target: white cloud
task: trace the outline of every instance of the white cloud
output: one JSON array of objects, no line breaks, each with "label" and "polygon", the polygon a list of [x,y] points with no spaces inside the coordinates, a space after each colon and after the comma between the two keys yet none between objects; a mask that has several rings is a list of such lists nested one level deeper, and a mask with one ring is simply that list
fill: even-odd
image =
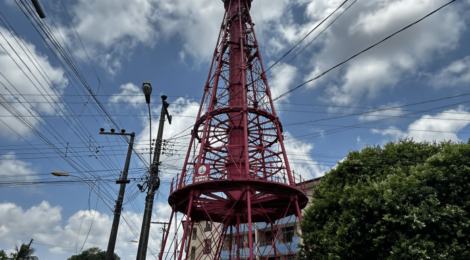
[{"label": "white cloud", "polygon": [[[298,4],[298,1],[286,0],[279,0],[261,1],[252,1],[251,17],[255,25],[255,32],[261,48],[266,50],[267,57],[263,57],[267,60],[272,55],[276,56],[298,37],[299,31],[303,27],[299,26],[283,26],[287,24],[292,24],[293,15],[290,6]],[[267,4],[270,8],[265,8]]]},{"label": "white cloud", "polygon": [[431,84],[437,87],[462,86],[468,86],[470,83],[470,56],[469,56],[453,62],[448,66],[444,68],[434,76],[431,79]]},{"label": "white cloud", "polygon": [[[267,49],[268,55],[272,54],[278,56],[295,44],[311,31],[315,27],[330,13],[339,6],[342,1],[338,0],[320,1],[298,0],[277,0],[275,1],[269,1],[269,8],[266,8],[266,2],[259,1],[253,2],[252,15],[252,19],[259,25],[256,29],[257,31],[258,40],[263,40],[263,38],[268,38],[263,42],[261,47]],[[305,23],[297,23],[296,19],[298,15],[293,9],[298,7],[305,10],[303,17]],[[307,40],[312,38],[315,33],[307,39]]]},{"label": "white cloud", "polygon": [[418,142],[423,141],[462,141],[457,137],[458,132],[470,124],[470,114],[462,105],[456,109],[447,110],[434,116],[429,115],[425,115],[409,125],[407,131],[402,131],[395,127],[390,127],[384,130],[376,129],[372,129],[371,132],[376,134],[389,135],[397,139],[410,138]]},{"label": "white cloud", "polygon": [[25,210],[18,206],[12,203],[0,203],[0,214],[2,221],[0,230],[0,240],[7,242],[14,243],[17,239],[21,239],[35,233],[31,228],[38,230],[47,230],[51,229],[54,230],[55,225],[61,221],[61,217],[60,213],[61,209],[60,207],[52,207],[49,203],[44,201],[37,206],[34,206],[29,209]]},{"label": "white cloud", "polygon": [[[97,60],[112,73],[116,73],[120,68],[122,62],[138,45],[153,46],[159,41],[167,41],[174,37],[182,39],[182,49],[179,54],[181,61],[191,56],[197,63],[209,61],[212,57],[224,12],[223,2],[208,0],[191,1],[181,0],[143,0],[133,1],[119,0],[110,5],[107,0],[91,1],[80,0],[69,8],[78,32],[93,59]],[[385,88],[394,86],[403,75],[411,73],[431,59],[433,53],[454,48],[465,24],[452,6],[443,10],[409,31],[401,34],[382,46],[349,63],[342,73],[331,76],[338,78],[336,86],[331,88],[325,95],[336,103],[352,103],[354,97],[365,95],[372,97]],[[384,1],[359,2],[317,41],[320,52],[311,57],[310,74],[305,78],[310,78],[337,62],[374,42],[435,8],[445,2],[429,0],[411,1],[382,0]],[[267,1],[253,1],[252,6],[252,17],[255,22],[258,41],[268,53],[277,55],[299,40],[328,14],[338,7],[342,0],[301,1],[285,0],[271,0],[267,9]],[[72,27],[69,25],[60,29],[79,57],[86,59],[85,55]],[[298,21],[294,8],[305,8],[302,21]],[[348,46],[344,47],[346,41]]]},{"label": "white cloud", "polygon": [[282,63],[279,63],[279,66],[283,66],[284,68],[283,70],[278,73],[271,83],[272,84],[271,88],[271,92],[276,96],[280,95],[284,93],[290,89],[288,88],[292,88],[291,84],[292,84],[293,80],[296,78],[298,69],[294,66]]},{"label": "white cloud", "polygon": [[[413,27],[397,35],[371,50],[352,60],[342,67],[331,72],[321,79],[307,85],[311,87],[325,85],[325,82],[330,81],[324,91],[324,99],[337,104],[351,104],[364,97],[371,98],[378,96],[385,89],[393,88],[404,77],[416,74],[419,69],[424,67],[436,56],[456,47],[465,27],[463,16],[456,4],[445,8]],[[365,48],[434,10],[446,2],[431,0],[410,1],[384,0],[382,1],[359,1],[319,38],[312,48],[316,53],[306,51],[302,54],[310,63],[307,67],[311,72],[304,75],[304,80],[308,80]],[[322,0],[299,3],[307,6],[303,16],[305,21],[299,22],[294,19],[282,19],[282,23],[270,35],[279,46],[283,46],[282,51],[302,38],[317,23],[339,5],[343,1]],[[317,33],[313,33],[307,40],[312,39]],[[283,17],[291,11],[288,7]]]},{"label": "white cloud", "polygon": [[195,58],[196,62],[209,61],[212,57],[224,12],[223,3],[219,1],[205,0],[192,1],[178,0],[160,0],[156,10],[155,17],[159,25],[160,32],[167,38],[175,36],[179,36],[183,41],[183,53],[191,56]]},{"label": "white cloud", "polygon": [[[274,0],[264,1],[261,0],[257,1],[253,1],[252,6],[251,15],[253,20],[257,21],[258,20],[262,20],[262,22],[267,22],[274,21],[281,17],[288,8],[288,6],[293,1],[287,0]],[[269,8],[266,8],[266,6],[269,2]]]},{"label": "white cloud", "polygon": [[406,132],[401,131],[399,128],[392,126],[385,129],[372,129],[371,132],[375,134],[390,135],[396,138],[397,139],[401,139],[409,137]]},{"label": "white cloud", "polygon": [[377,111],[361,115],[359,118],[360,121],[372,121],[382,119],[388,117],[394,117],[399,116],[403,114],[403,110],[400,108],[394,108],[392,107],[396,107],[401,105],[398,103],[388,103],[390,104],[380,106],[378,110],[380,111]]},{"label": "white cloud", "polygon": [[[166,38],[178,36],[183,40],[183,51],[179,57],[185,57],[189,56],[194,57],[197,63],[209,61],[213,55],[216,42],[220,29],[224,13],[224,6],[221,1],[203,0],[194,1],[178,0],[160,0],[156,12],[158,27],[159,32]],[[302,33],[309,29],[299,26],[302,29],[286,27],[281,26],[294,18],[289,5],[297,5],[301,2],[290,0],[278,0],[260,1],[252,1],[251,15],[255,25],[255,29],[258,41],[262,44],[261,48],[266,48],[269,54],[274,54],[286,47],[286,40],[280,38],[290,36],[290,41],[293,42],[298,38],[303,36]],[[265,7],[269,4],[269,8]]]},{"label": "white cloud", "polygon": [[[343,77],[336,87],[327,93],[331,101],[338,104],[349,104],[363,96],[371,98],[379,95],[381,90],[395,86],[401,78],[407,75],[416,73],[418,68],[425,65],[438,52],[443,52],[455,47],[464,27],[464,23],[454,8],[449,7],[442,10],[419,24],[403,32],[352,61],[343,70]],[[356,19],[352,18],[348,19],[351,25],[342,37],[337,34],[331,36],[343,38],[343,40],[339,39],[324,49],[320,56],[333,54],[341,47],[337,44],[344,44],[344,37],[349,38],[349,45],[353,48],[347,48],[349,55],[374,43],[428,13],[441,5],[443,1],[422,0],[424,1],[395,1],[369,2],[362,9]]]},{"label": "white cloud", "polygon": [[[153,46],[158,38],[158,32],[155,26],[155,21],[157,17],[156,10],[156,1],[152,0],[139,0],[131,1],[123,0],[107,1],[103,0],[97,1],[90,1],[80,0],[72,6],[67,5],[67,9],[71,16],[77,32],[90,58],[97,62],[111,73],[114,74],[121,68],[122,59],[129,56],[138,45]],[[67,18],[65,25],[60,28],[61,34],[66,40],[68,44],[74,51],[75,56],[80,58],[84,61],[88,62],[86,55],[73,27]]]},{"label": "white cloud", "polygon": [[[64,75],[63,70],[52,66],[46,56],[37,51],[34,45],[23,39],[24,45],[19,38],[13,36],[5,29],[0,26],[0,43],[2,47],[0,50],[0,93],[3,97],[0,108],[0,135],[15,139],[19,138],[15,131],[21,136],[26,137],[30,134],[30,130],[21,123],[10,111],[18,115],[26,116],[28,121],[34,126],[38,126],[42,121],[38,116],[39,114],[46,115],[53,115],[59,113],[62,106],[53,103],[58,101],[64,90],[68,82]],[[45,79],[38,71],[38,67],[43,72],[45,72],[50,81]]]},{"label": "white cloud", "polygon": [[[183,40],[183,52],[179,53],[181,58],[189,56],[195,58],[196,63],[207,62],[212,58],[224,13],[224,6],[221,1],[203,0],[194,1],[178,0],[161,0],[158,5],[155,16],[157,20],[159,31],[166,38],[178,36]],[[252,4],[252,18],[256,25],[255,28],[258,40],[264,44],[264,40],[275,43],[275,38],[271,38],[270,31],[277,30],[280,17],[285,17],[286,13],[286,7],[294,1],[290,0],[269,0],[269,8],[266,8],[267,1],[254,1]],[[269,46],[261,46],[267,48]]]},{"label": "white cloud", "polygon": [[[275,98],[286,92],[293,87],[292,85],[298,74],[298,69],[294,66],[282,63],[279,63],[278,66],[282,66],[285,68],[275,75],[277,76],[271,81],[270,87],[272,98]],[[288,94],[287,97],[283,97],[282,102],[276,102],[274,103],[276,110],[280,110],[282,105],[287,100]]]},{"label": "white cloud", "polygon": [[79,34],[83,40],[92,42],[96,42],[107,48],[113,45],[116,41],[125,39],[131,47],[139,43],[152,44],[152,40],[156,37],[156,33],[149,22],[152,21],[152,11],[155,7],[153,1],[143,0],[136,0],[131,2],[123,0],[112,1],[112,3],[108,1],[88,1],[80,0],[73,9],[74,16],[74,23]]},{"label": "white cloud", "polygon": [[[113,74],[120,70],[123,60],[128,57],[136,47],[140,45],[152,47],[159,41],[167,41],[174,37],[182,38],[182,50],[179,55],[182,60],[189,56],[193,57],[197,63],[208,62],[212,57],[224,12],[223,2],[208,0],[189,1],[183,0],[139,0],[135,1],[119,0],[111,2],[103,0],[93,1],[80,0],[68,9],[71,13],[77,32],[87,49],[89,56]],[[62,34],[75,51],[75,55],[87,62],[87,57],[71,25],[66,21],[67,26],[63,26],[60,30]],[[266,15],[271,19],[271,11],[266,11]]]},{"label": "white cloud", "polygon": [[0,156],[0,176],[4,181],[19,182],[30,182],[39,179],[36,169],[32,168],[32,164],[18,159],[13,151],[8,153]]},{"label": "white cloud", "polygon": [[14,0],[5,0],[4,2],[9,5],[12,6],[16,5],[15,4]]},{"label": "white cloud", "polygon": [[285,139],[284,142],[285,147],[291,169],[296,173],[294,174],[300,174],[304,180],[308,180],[317,177],[323,176],[328,169],[329,168],[325,166],[312,159],[310,155],[311,152],[314,148],[314,144],[310,143],[305,143],[300,140],[298,140],[294,137],[288,132],[284,132]]},{"label": "white cloud", "polygon": [[[0,204],[0,241],[9,244],[16,244],[20,241],[26,241],[33,237],[37,248],[43,245],[48,246],[49,252],[53,255],[65,255],[68,257],[73,254],[83,246],[83,250],[96,246],[105,251],[108,243],[112,219],[109,215],[93,210],[80,210],[68,218],[65,225],[62,224],[62,208],[59,206],[52,206],[48,201],[44,201],[39,204],[28,209],[24,209],[16,204],[5,202]],[[141,225],[141,218],[138,214],[128,211],[124,211],[122,216],[117,238],[116,251],[123,259],[134,257],[138,245],[130,242],[131,239],[138,240],[139,232]],[[152,215],[152,220],[159,221],[168,221],[171,210],[168,205],[161,203],[156,203],[155,207],[157,214]],[[161,239],[161,233],[157,232],[151,232],[156,235],[155,239]],[[133,230],[130,229],[126,223],[131,223]],[[154,254],[157,249],[153,247]]]},{"label": "white cloud", "polygon": [[[182,39],[183,44],[180,58],[184,59],[189,56],[194,58],[196,63],[207,62],[212,58],[224,13],[224,6],[221,1],[205,0],[192,1],[180,0],[143,0],[133,1],[119,0],[110,5],[108,1],[101,0],[97,1],[91,1],[79,0],[77,4],[68,7],[71,12],[77,31],[88,51],[89,55],[112,73],[116,73],[121,67],[122,56],[126,57],[137,45],[153,46],[158,41],[167,41],[175,36]],[[256,28],[259,38],[262,30],[268,33],[275,26],[279,25],[279,17],[283,17],[287,6],[294,1],[288,0],[273,0],[269,2],[269,8],[265,8],[266,2],[261,3],[253,2],[252,6],[253,19],[263,24],[261,28]],[[76,51],[76,55],[85,60],[86,56],[71,26],[66,27],[61,28],[61,32]]]},{"label": "white cloud", "polygon": [[142,106],[145,101],[145,98],[141,91],[137,86],[132,83],[126,83],[128,84],[121,85],[120,88],[122,90],[120,93],[112,95],[110,98],[110,102],[114,104],[118,103],[123,102],[132,106],[135,108],[138,108]]},{"label": "white cloud", "polygon": [[[180,0],[140,0],[134,1],[120,0],[111,2],[102,0],[96,1],[79,0],[71,9],[73,20],[79,34],[91,57],[96,60],[111,73],[115,73],[121,68],[121,60],[126,57],[139,45],[143,45],[152,47],[157,41],[162,40],[166,41],[175,36],[180,37],[183,41],[183,51],[179,56],[184,57],[186,53],[195,58],[197,62],[208,61],[212,56],[224,11],[223,3],[209,0],[190,1]],[[75,46],[79,57],[87,59],[72,27],[62,29],[71,43]]]}]

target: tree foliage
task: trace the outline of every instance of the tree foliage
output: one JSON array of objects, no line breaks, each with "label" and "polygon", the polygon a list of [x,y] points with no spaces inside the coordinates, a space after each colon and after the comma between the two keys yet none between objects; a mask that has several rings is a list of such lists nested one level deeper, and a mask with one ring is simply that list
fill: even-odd
[{"label": "tree foliage", "polygon": [[11,258],[8,259],[15,260],[36,260],[39,258],[33,255],[36,250],[35,248],[31,247],[32,239],[30,243],[31,244],[24,244],[24,243],[18,248],[19,247],[15,246],[15,251],[11,253],[10,254]]},{"label": "tree foliage", "polygon": [[378,146],[365,148],[361,152],[357,151],[350,152],[346,159],[325,175],[322,181],[314,193],[313,205],[305,211],[301,225],[303,241],[299,255],[300,259],[470,259],[470,220],[469,216],[470,204],[470,144],[460,143],[416,143],[411,140],[403,140],[397,143],[388,143],[383,148]]},{"label": "tree foliage", "polygon": [[0,250],[0,260],[8,260],[8,258],[7,254],[4,250]]},{"label": "tree foliage", "polygon": [[[106,251],[103,251],[101,250],[97,247],[93,247],[83,251],[78,255],[74,255],[67,259],[70,260],[105,260],[106,256]],[[120,258],[115,252],[114,255],[114,260],[120,260]]]}]

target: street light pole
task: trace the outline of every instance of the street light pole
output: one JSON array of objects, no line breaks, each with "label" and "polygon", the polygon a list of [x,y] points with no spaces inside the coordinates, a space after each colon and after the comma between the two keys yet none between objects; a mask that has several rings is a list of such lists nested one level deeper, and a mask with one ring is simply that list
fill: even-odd
[{"label": "street light pole", "polygon": [[[162,107],[157,138],[154,153],[153,161],[150,167],[150,177],[148,183],[148,188],[143,219],[137,255],[137,260],[145,260],[146,258],[148,243],[150,226],[151,220],[151,216],[153,209],[155,191],[159,188],[160,182],[158,175],[159,168],[160,164],[160,157],[162,142],[162,138],[165,120],[167,115],[170,125],[172,117],[169,115],[168,110],[169,103],[166,100],[168,96],[162,95]],[[147,99],[149,103],[151,99]]]},{"label": "street light pole", "polygon": [[159,257],[161,260],[161,257],[164,251],[163,245],[163,241],[165,237],[166,231],[166,225],[170,224],[167,222],[151,222],[151,224],[161,224],[163,225],[162,234],[161,250],[160,251]]},{"label": "street light pole", "polygon": [[135,133],[133,132],[129,134],[124,132],[126,131],[121,129],[121,133],[115,133],[114,129],[111,130],[111,132],[104,132],[103,128],[100,129],[100,134],[111,135],[127,135],[131,136],[130,141],[128,146],[128,150],[124,168],[121,179],[115,182],[120,185],[119,193],[114,212],[114,217],[107,249],[105,260],[114,260],[114,252],[118,230],[122,208],[123,201],[125,192],[126,184],[130,182],[127,178],[134,141]]}]

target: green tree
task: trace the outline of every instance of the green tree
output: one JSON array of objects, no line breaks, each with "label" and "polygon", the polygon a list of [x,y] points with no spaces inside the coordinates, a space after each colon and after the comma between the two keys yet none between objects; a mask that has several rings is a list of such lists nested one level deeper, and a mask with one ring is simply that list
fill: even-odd
[{"label": "green tree", "polygon": [[355,151],[349,153],[346,159],[324,176],[323,180],[315,191],[311,206],[305,211],[301,225],[303,242],[298,257],[303,259],[470,259],[470,144],[460,143],[416,143],[411,140],[403,140],[397,143],[388,143],[382,148],[378,146],[364,148],[361,152]]},{"label": "green tree", "polygon": [[0,260],[8,260],[8,258],[7,254],[4,250],[0,250]]},{"label": "green tree", "polygon": [[35,248],[31,247],[31,244],[33,240],[30,240],[32,241],[28,244],[23,244],[18,248],[19,247],[15,246],[15,252],[10,253],[11,258],[9,259],[16,260],[36,260],[39,258],[33,255],[36,250]]},{"label": "green tree", "polygon": [[[97,247],[93,247],[81,252],[81,254],[72,256],[67,260],[105,260],[106,255],[106,251],[103,251],[101,250]],[[116,260],[120,260],[120,258],[115,252],[114,254],[114,259]]]}]

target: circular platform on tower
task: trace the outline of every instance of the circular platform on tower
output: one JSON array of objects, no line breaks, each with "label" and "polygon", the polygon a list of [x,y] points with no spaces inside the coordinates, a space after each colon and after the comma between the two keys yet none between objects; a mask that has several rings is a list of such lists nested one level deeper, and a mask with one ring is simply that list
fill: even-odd
[{"label": "circular platform on tower", "polygon": [[[280,182],[257,180],[213,180],[209,181],[193,183],[176,190],[171,193],[168,200],[170,205],[175,207],[175,210],[187,214],[191,196],[193,196],[193,207],[191,210],[191,219],[195,221],[200,221],[209,219],[214,222],[223,222],[227,224],[227,216],[247,216],[248,204],[248,198],[250,201],[252,222],[266,222],[267,219],[274,221],[296,213],[295,199],[297,200],[300,210],[307,205],[308,199],[304,192],[299,188],[290,186]],[[248,219],[241,219],[242,223],[247,223]]]}]

